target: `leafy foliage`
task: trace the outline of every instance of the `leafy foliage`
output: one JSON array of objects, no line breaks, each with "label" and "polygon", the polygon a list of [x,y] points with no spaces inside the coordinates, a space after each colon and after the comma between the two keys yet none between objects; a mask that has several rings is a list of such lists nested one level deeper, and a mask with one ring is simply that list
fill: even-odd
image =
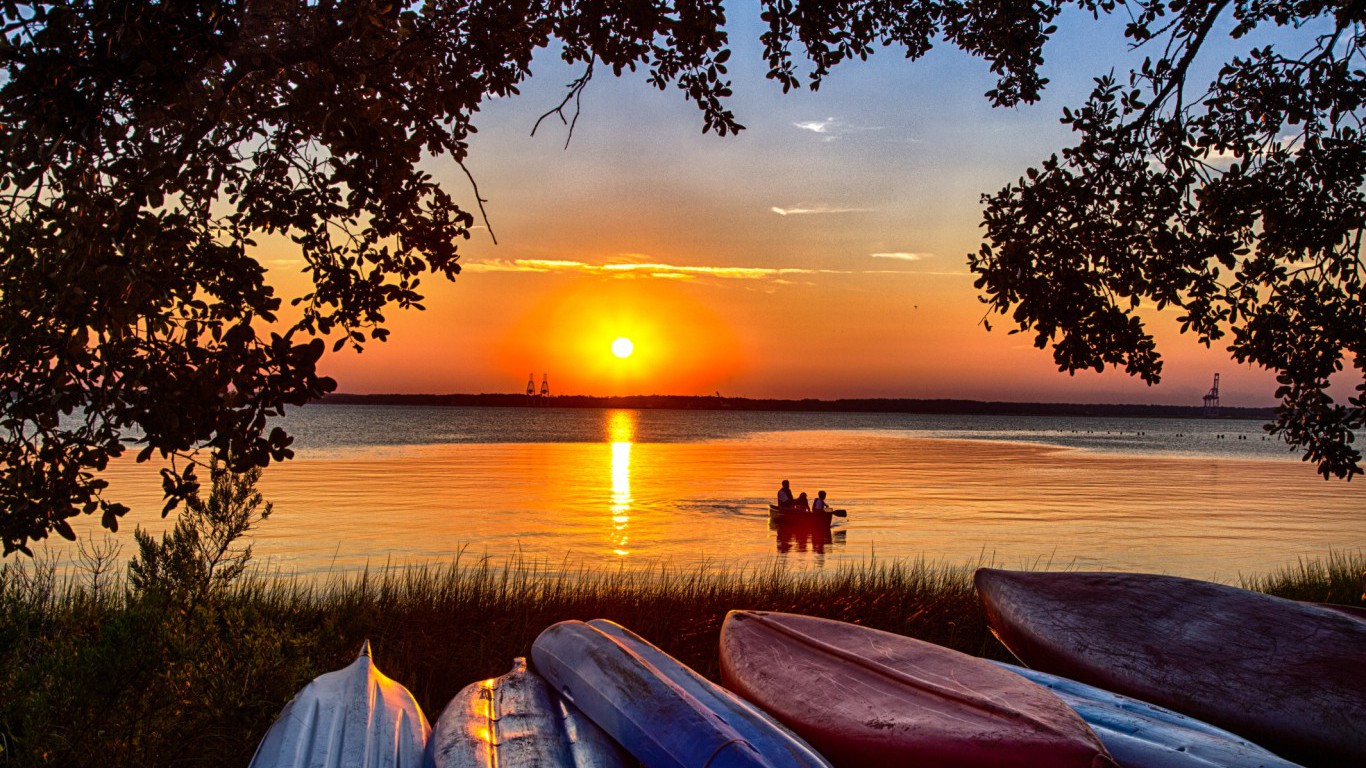
[{"label": "leafy foliage", "polygon": [[[743,128],[725,105],[729,51],[721,0],[426,0],[405,5],[379,0],[174,0],[162,3],[6,0],[0,3],[0,535],[7,554],[53,532],[73,539],[70,517],[98,512],[111,530],[125,511],[97,475],[137,436],[140,459],[171,458],[164,480],[168,512],[197,488],[186,457],[205,447],[240,472],[291,457],[290,437],[267,420],[336,388],[316,370],[328,338],[336,348],[385,339],[387,311],[421,307],[423,274],[458,275],[458,246],[474,222],[418,165],[434,155],[463,161],[484,99],[515,94],[537,50],[558,41],[560,58],[585,70],[553,113],[562,117],[601,66],[617,75],[643,67],[655,88],[677,87],[702,113],[703,129],[724,135]],[[1325,473],[1349,477],[1361,470],[1350,432],[1362,425],[1362,396],[1337,405],[1324,390],[1346,354],[1365,367],[1359,250],[1363,153],[1360,125],[1362,4],[1303,0],[1077,0],[922,0],[761,0],[769,75],[787,89],[802,85],[796,50],[811,62],[804,81],[814,90],[833,66],[893,45],[916,59],[941,40],[986,60],[999,81],[985,97],[1003,107],[1036,101],[1047,81],[1038,73],[1055,18],[1071,5],[1093,15],[1126,13],[1132,41],[1165,48],[1121,86],[1103,77],[1087,105],[1064,116],[1081,142],[986,201],[987,245],[971,260],[988,303],[1053,348],[1062,370],[1120,365],[1152,382],[1160,377],[1160,357],[1135,310],[1143,303],[1183,308],[1188,329],[1209,343],[1230,336],[1235,356],[1279,372],[1283,410],[1276,427]],[[1185,93],[1190,64],[1222,19],[1234,37],[1325,20],[1328,31],[1305,52],[1290,58],[1269,46],[1228,62],[1204,95]],[[255,254],[262,238],[292,241],[312,285],[286,313]]]},{"label": "leafy foliage", "polygon": [[139,528],[134,532],[139,552],[128,565],[129,584],[135,592],[168,600],[177,604],[195,604],[214,593],[221,591],[244,573],[252,557],[251,545],[244,543],[248,533],[272,513],[272,505],[265,502],[256,485],[262,471],[255,466],[243,473],[234,473],[216,459],[211,465],[211,491],[207,500],[197,491],[190,495],[174,529],[157,540]]},{"label": "leafy foliage", "polygon": [[[1366,306],[1363,302],[1362,228],[1366,218],[1366,143],[1362,125],[1366,88],[1362,43],[1366,5],[1322,2],[1218,2],[1127,4],[1135,18],[1125,33],[1137,43],[1166,38],[1161,57],[1147,59],[1123,84],[1113,76],[1100,77],[1087,103],[1062,117],[1079,141],[995,195],[984,196],[987,241],[970,261],[989,306],[1034,333],[1037,347],[1051,346],[1060,371],[1119,366],[1151,383],[1159,380],[1163,363],[1138,311],[1146,307],[1180,309],[1182,328],[1207,344],[1224,341],[1237,361],[1257,364],[1278,373],[1279,417],[1269,426],[1328,476],[1351,478],[1362,471],[1353,431],[1366,427]],[[1259,46],[1227,62],[1204,91],[1187,87],[1191,65],[1208,36],[1223,26],[1234,39],[1260,29],[1318,26],[1323,33],[1298,37],[1307,47],[1286,53],[1287,44]],[[1327,390],[1348,357],[1360,381],[1346,404],[1336,403]]]}]

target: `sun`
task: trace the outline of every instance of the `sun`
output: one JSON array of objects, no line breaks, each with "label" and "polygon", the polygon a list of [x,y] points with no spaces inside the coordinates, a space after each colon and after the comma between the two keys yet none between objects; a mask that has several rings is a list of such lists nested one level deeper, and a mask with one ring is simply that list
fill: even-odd
[{"label": "sun", "polygon": [[632,341],[625,337],[619,337],[612,342],[611,347],[612,353],[619,358],[624,359],[632,355],[634,349],[634,345]]}]

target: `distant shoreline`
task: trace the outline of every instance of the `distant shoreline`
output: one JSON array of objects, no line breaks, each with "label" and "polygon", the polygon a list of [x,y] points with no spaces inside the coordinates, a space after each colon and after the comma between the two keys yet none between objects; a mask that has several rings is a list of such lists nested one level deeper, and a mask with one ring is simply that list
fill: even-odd
[{"label": "distant shoreline", "polygon": [[[340,393],[327,396],[315,402],[333,405],[367,405],[477,407],[536,407],[622,409],[769,411],[790,412],[901,413],[940,415],[1017,415],[1175,418],[1205,418],[1203,407],[1150,404],[1088,404],[985,401],[949,399],[912,399],[876,398],[821,400],[817,399],[762,399],[731,397],[666,395],[529,397],[523,394],[354,394]],[[1220,407],[1218,419],[1270,420],[1275,416],[1275,408]]]}]

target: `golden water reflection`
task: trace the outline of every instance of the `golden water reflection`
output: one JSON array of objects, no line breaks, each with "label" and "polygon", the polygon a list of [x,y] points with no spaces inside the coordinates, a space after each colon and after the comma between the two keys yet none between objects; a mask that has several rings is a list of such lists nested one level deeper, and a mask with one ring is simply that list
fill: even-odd
[{"label": "golden water reflection", "polygon": [[614,555],[624,557],[630,554],[628,529],[632,504],[630,471],[631,463],[631,451],[636,429],[636,413],[632,411],[617,410],[608,412],[608,436],[611,443],[611,498],[610,507],[612,526],[611,540]]},{"label": "golden water reflection", "polygon": [[613,443],[633,443],[635,439],[638,415],[635,411],[623,410],[613,410],[607,412],[607,441]]},{"label": "golden water reflection", "polygon": [[[467,547],[475,556],[519,557],[572,571],[580,566],[759,567],[781,561],[784,568],[811,569],[901,557],[974,564],[985,558],[1000,566],[1148,571],[1237,583],[1241,574],[1263,573],[1335,550],[1354,552],[1366,545],[1366,484],[1326,483],[1300,462],[1102,454],[1025,444],[939,439],[869,432],[785,432],[694,442],[641,441],[649,422],[631,413],[606,412],[587,441],[554,443],[484,443],[394,447],[332,457],[304,457],[269,468],[261,487],[276,511],[253,536],[253,555],[269,567],[321,578],[387,563],[454,562]],[[770,532],[767,508],[775,478],[790,477],[799,489],[827,488],[849,514],[827,540]],[[125,457],[110,468],[111,494],[132,506],[118,534],[139,526],[156,536],[176,520],[159,516],[163,498],[155,467]],[[81,517],[78,534],[98,533],[98,518]],[[72,550],[63,539],[48,539],[47,552]],[[813,463],[812,444],[820,444],[820,462]]]}]

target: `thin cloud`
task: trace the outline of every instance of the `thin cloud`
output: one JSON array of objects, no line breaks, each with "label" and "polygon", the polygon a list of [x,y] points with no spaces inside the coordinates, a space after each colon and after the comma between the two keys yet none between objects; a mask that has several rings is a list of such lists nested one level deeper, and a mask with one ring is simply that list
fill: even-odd
[{"label": "thin cloud", "polygon": [[775,206],[770,208],[772,212],[784,217],[795,215],[816,215],[870,212],[874,209],[865,208],[837,207],[819,205],[813,206],[799,206],[787,208]]},{"label": "thin cloud", "polygon": [[783,275],[806,274],[843,274],[841,271],[798,268],[779,268],[683,265],[646,262],[596,264],[571,260],[516,259],[512,260],[486,260],[466,263],[465,269],[476,272],[558,272],[620,277],[638,276],[671,279],[684,279],[700,277],[747,280],[770,279]]},{"label": "thin cloud", "polygon": [[[1228,164],[1240,161],[1245,162],[1256,160],[1263,160],[1271,154],[1272,149],[1258,147],[1245,154],[1239,154],[1227,149],[1208,149],[1204,160],[1211,163]],[[1274,148],[1293,153],[1299,149],[1302,141],[1302,137],[1295,135],[1285,135],[1276,140]]]},{"label": "thin cloud", "polygon": [[624,278],[629,277],[680,280],[711,278],[721,280],[787,282],[793,277],[825,275],[884,274],[889,272],[879,271],[796,268],[779,268],[707,265],[679,265],[651,262],[639,262],[596,264],[570,260],[532,259],[462,261],[467,272],[482,272],[562,273]]},{"label": "thin cloud", "polygon": [[803,130],[819,134],[828,134],[833,126],[839,121],[832,117],[822,121],[812,121],[796,122],[791,125]]},{"label": "thin cloud", "polygon": [[920,261],[932,257],[934,254],[909,252],[881,252],[869,254],[872,258],[898,260],[911,262]]},{"label": "thin cloud", "polygon": [[881,126],[862,126],[848,123],[835,117],[829,117],[823,120],[812,120],[795,122],[791,125],[800,130],[816,134],[823,142],[831,142],[852,134],[857,133],[882,130]]}]

